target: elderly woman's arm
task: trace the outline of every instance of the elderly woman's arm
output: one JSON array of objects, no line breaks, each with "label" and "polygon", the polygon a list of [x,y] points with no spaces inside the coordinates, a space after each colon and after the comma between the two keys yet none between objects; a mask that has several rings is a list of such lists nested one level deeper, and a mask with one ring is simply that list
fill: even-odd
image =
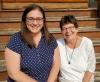
[{"label": "elderly woman's arm", "polygon": [[87,64],[87,69],[84,75],[84,77],[82,82],[89,82],[94,78],[92,78],[94,75],[96,63],[96,61],[94,49],[92,42],[89,44],[88,51],[88,55],[89,53]]},{"label": "elderly woman's arm", "polygon": [[93,78],[91,78],[94,74],[92,72],[86,71],[84,75],[83,82],[91,82],[89,81]]}]

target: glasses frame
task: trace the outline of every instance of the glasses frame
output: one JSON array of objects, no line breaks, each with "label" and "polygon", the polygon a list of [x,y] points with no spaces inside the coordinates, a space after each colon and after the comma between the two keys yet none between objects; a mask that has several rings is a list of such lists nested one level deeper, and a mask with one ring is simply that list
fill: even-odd
[{"label": "glasses frame", "polygon": [[42,17],[35,17],[37,18],[31,17],[26,17],[26,21],[30,23],[33,23],[35,21],[39,23],[43,22],[44,18]]}]

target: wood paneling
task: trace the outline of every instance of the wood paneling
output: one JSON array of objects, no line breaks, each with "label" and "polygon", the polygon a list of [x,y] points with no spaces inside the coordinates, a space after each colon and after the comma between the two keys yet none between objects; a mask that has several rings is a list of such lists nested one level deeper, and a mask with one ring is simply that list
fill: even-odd
[{"label": "wood paneling", "polygon": [[[65,10],[61,9],[63,10],[60,10],[56,11],[58,10],[52,11],[48,11],[44,12],[46,13],[46,16],[51,17],[61,17],[65,15],[74,15],[76,17],[85,16],[92,17],[96,17],[97,16],[96,12],[97,14],[96,9],[92,10],[88,10],[82,9],[84,10],[80,9],[75,10],[77,9],[63,9]],[[59,14],[58,15],[58,13],[59,13]]]},{"label": "wood paneling", "polygon": [[[98,64],[96,64],[96,70],[99,71],[100,71],[100,63]],[[98,82],[100,82],[99,80]]]},{"label": "wood paneling", "polygon": [[[63,37],[62,36],[62,35],[60,31],[57,31],[57,29],[59,28],[59,24],[60,18],[64,15],[71,14],[77,17],[81,17],[82,16],[84,18],[83,16],[93,17],[96,18],[97,12],[96,10],[92,11],[87,9],[88,7],[88,0],[2,0],[3,2],[2,6],[0,2],[0,10],[1,8],[3,9],[7,9],[9,10],[1,11],[0,12],[0,35],[1,33],[0,38],[0,43],[4,43],[6,44],[9,40],[12,34],[17,31],[20,30],[20,21],[21,23],[20,19],[24,8],[28,5],[34,3],[39,5],[44,8],[47,19],[47,25],[49,29],[57,28],[56,30],[49,31],[56,37],[56,39]],[[86,28],[88,28],[85,26],[94,26],[96,27],[97,23],[100,27],[100,23],[97,22],[100,22],[98,19],[91,19],[93,20],[88,19],[84,20],[86,19],[78,19],[78,22],[79,26]],[[81,36],[85,36],[92,39],[99,38],[100,38],[100,31],[84,31],[84,29],[82,30],[80,30],[79,35]],[[6,71],[4,72],[0,72],[0,81],[2,80],[6,80],[7,78],[7,73]],[[0,60],[4,59],[4,51],[5,45],[3,45],[1,46],[0,47],[1,48],[3,49],[0,51]],[[100,44],[96,44],[95,42],[94,47],[96,53],[100,53]],[[100,63],[96,65],[96,70],[99,70],[100,72]],[[9,18],[11,19],[3,20],[1,19],[4,18]],[[99,10],[98,14],[100,17],[100,9]],[[98,4],[99,8],[100,8],[100,3]],[[6,30],[8,31],[2,31],[3,30],[7,29]],[[18,20],[15,19],[18,18]],[[100,30],[99,28],[98,30]],[[71,10],[72,9],[74,10]],[[84,10],[81,10],[82,9]],[[9,11],[10,10],[12,11]],[[8,35],[7,33],[8,32]]]},{"label": "wood paneling", "polygon": [[[46,17],[62,17],[62,16],[70,14],[75,16],[76,17],[82,16],[95,17],[97,16],[97,9],[95,8],[91,9],[93,8],[89,9],[46,9],[44,10],[46,15]],[[1,10],[0,13],[0,18],[21,18],[23,11],[24,10]],[[59,14],[58,15],[58,13],[59,13]]]},{"label": "wood paneling", "polygon": [[[9,29],[9,27],[12,28],[16,27],[14,28],[20,28],[21,19],[19,18],[7,18],[5,19],[0,19],[0,25],[1,27],[0,28],[4,29],[2,28],[6,29],[5,28]],[[93,18],[89,19],[88,18],[86,19],[85,20],[83,16],[83,19],[78,19],[77,18],[79,27],[82,26],[80,27],[91,26],[96,26],[96,22],[97,24],[96,20],[98,19],[91,19]],[[47,27],[50,28],[57,28],[55,27],[59,28],[59,22],[61,17],[50,17],[48,18],[47,16]]]},{"label": "wood paneling", "polygon": [[[48,8],[51,9],[49,8],[58,9],[64,8],[65,9],[70,8],[68,9],[75,8],[73,9],[78,8],[88,8],[88,3],[34,3],[37,4],[46,9]],[[26,8],[29,4],[33,4],[31,3],[3,3],[3,9],[22,9]]]},{"label": "wood paneling", "polygon": [[[82,21],[78,20],[78,25],[82,27],[87,26],[96,26],[96,21],[95,20],[87,21],[89,20],[84,20]],[[53,27],[51,28],[55,27],[59,27],[59,21],[49,21],[48,20],[47,25],[49,28]]]},{"label": "wood paneling", "polygon": [[[98,46],[94,46],[95,51],[96,53],[100,53],[100,45]],[[100,68],[99,67],[99,69],[100,69]]]},{"label": "wood paneling", "polygon": [[0,29],[8,29],[8,31],[11,27],[13,31],[13,29],[17,29],[15,30],[20,29],[21,25],[19,21],[19,23],[17,22],[13,22],[7,23],[8,22],[4,23],[0,23]]},{"label": "wood paneling", "polygon": [[[92,39],[93,38],[99,38],[100,36],[100,32],[82,32],[78,33],[82,36],[85,36]],[[99,51],[100,53],[100,49],[99,47]]]},{"label": "wood paneling", "polygon": [[97,5],[98,13],[98,17],[100,17],[100,0],[95,0],[97,1]]},{"label": "wood paneling", "polygon": [[21,18],[23,11],[21,10],[17,11],[19,10],[1,10],[0,13],[0,18]]},{"label": "wood paneling", "polygon": [[86,20],[84,22],[82,21],[78,21],[79,26],[87,26],[85,25],[90,26],[96,26],[96,20],[90,20],[92,21]]},{"label": "wood paneling", "polygon": [[4,51],[0,51],[0,60],[3,60],[4,58]]},{"label": "wood paneling", "polygon": [[0,43],[5,42],[3,43],[7,43],[10,39],[11,36],[9,35],[2,35],[4,36],[0,36]]},{"label": "wood paneling", "polygon": [[0,81],[6,80],[7,78],[7,72],[0,72]]},{"label": "wood paneling", "polygon": [[16,2],[16,0],[1,0],[4,2]]},{"label": "wood paneling", "polygon": [[[99,38],[100,38],[100,31],[96,32],[92,32],[94,31],[90,32],[79,32],[80,37],[81,36],[85,36],[92,39]],[[4,35],[0,36],[0,42],[3,43],[7,43],[8,42],[10,38],[10,34],[11,34],[15,33],[12,31],[8,32],[8,34],[5,30],[6,33]],[[58,32],[58,34],[55,30],[55,32],[51,31],[51,32],[57,39],[62,37],[62,36],[61,32]],[[96,51],[99,51],[100,53],[100,48]],[[13,33],[11,33],[11,32],[12,32]]]},{"label": "wood paneling", "polygon": [[2,8],[2,0],[0,0],[0,11]]},{"label": "wood paneling", "polygon": [[47,2],[45,3],[54,2],[66,2],[70,3],[75,2],[73,3],[81,2],[85,3],[83,2],[88,2],[88,0],[3,0],[3,2],[36,2],[34,3],[40,2],[38,3],[43,2]]}]

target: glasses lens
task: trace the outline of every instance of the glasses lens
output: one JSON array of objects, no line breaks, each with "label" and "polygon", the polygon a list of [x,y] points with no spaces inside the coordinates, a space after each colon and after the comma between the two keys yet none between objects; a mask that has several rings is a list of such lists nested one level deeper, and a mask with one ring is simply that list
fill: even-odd
[{"label": "glasses lens", "polygon": [[34,18],[32,17],[27,17],[27,21],[30,22],[37,21],[38,22],[42,22],[43,20],[43,18],[41,17]]}]

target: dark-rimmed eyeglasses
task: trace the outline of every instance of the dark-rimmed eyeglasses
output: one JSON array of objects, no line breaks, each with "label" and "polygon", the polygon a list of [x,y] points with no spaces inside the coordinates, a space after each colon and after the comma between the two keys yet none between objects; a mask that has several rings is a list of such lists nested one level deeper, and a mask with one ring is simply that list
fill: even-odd
[{"label": "dark-rimmed eyeglasses", "polygon": [[41,17],[35,17],[37,18],[30,17],[26,17],[26,21],[29,22],[35,22],[33,21],[39,22],[39,23],[43,21],[43,18]]}]

